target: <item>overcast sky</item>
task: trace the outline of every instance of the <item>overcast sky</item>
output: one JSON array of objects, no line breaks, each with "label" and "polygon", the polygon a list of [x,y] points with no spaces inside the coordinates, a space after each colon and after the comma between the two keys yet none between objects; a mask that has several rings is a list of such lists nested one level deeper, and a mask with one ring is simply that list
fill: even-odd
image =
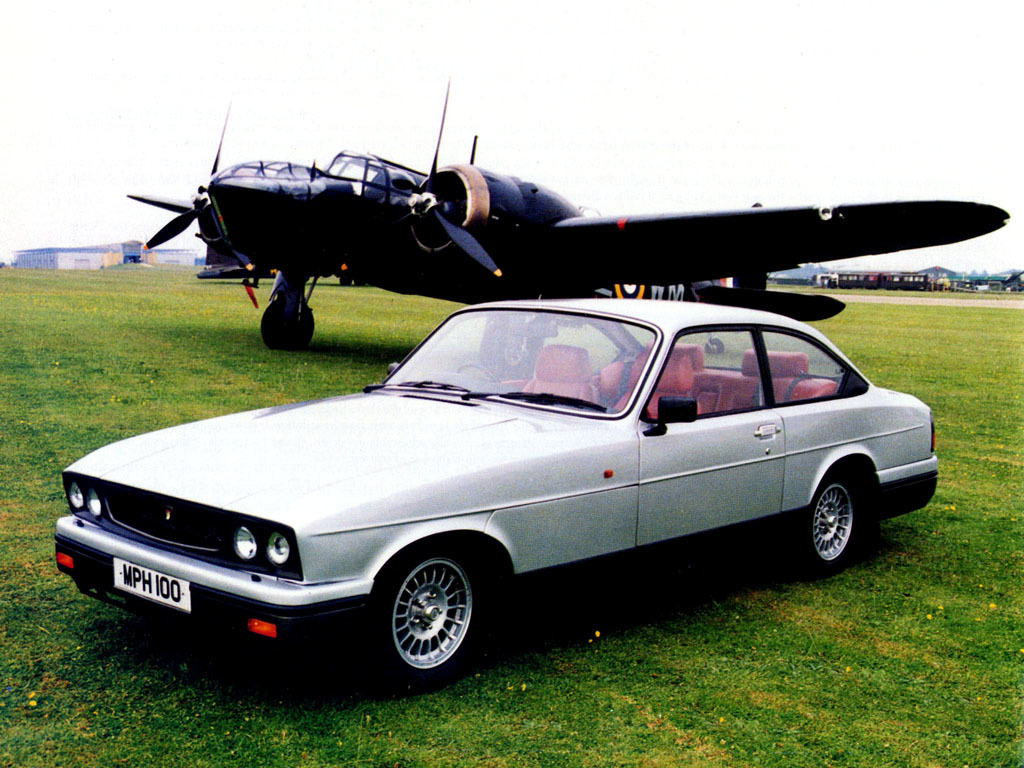
[{"label": "overcast sky", "polygon": [[[96,244],[151,237],[172,215],[126,199],[127,192],[188,198],[209,174],[227,107],[232,104],[221,166],[255,159],[326,163],[341,149],[368,151],[424,170],[430,166],[447,80],[453,85],[440,162],[466,162],[474,134],[480,134],[478,164],[544,184],[604,214],[680,211],[910,199],[959,199],[997,204],[1018,217],[999,233],[955,246],[858,261],[862,266],[982,268],[995,271],[1024,265],[1024,207],[1019,24],[1011,2],[653,2],[463,1],[290,2],[58,3],[37,0],[7,12],[1,30],[0,261],[18,249]],[[188,233],[167,246],[202,249]]]}]

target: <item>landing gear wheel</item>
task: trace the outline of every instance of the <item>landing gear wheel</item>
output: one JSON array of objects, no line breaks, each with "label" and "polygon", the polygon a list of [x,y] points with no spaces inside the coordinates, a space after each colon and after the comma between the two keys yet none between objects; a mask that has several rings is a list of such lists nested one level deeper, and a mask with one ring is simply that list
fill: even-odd
[{"label": "landing gear wheel", "polygon": [[430,555],[422,552],[405,557],[388,567],[375,586],[373,597],[372,630],[376,637],[374,643],[391,682],[415,688],[431,688],[449,682],[461,673],[471,653],[471,645],[477,633],[474,611],[478,582],[475,577],[476,570],[461,555],[445,554]]},{"label": "landing gear wheel", "polygon": [[312,310],[307,304],[301,307],[295,320],[289,323],[284,320],[286,300],[283,294],[277,293],[272,297],[262,317],[261,324],[261,335],[266,346],[271,349],[298,350],[307,348],[314,333],[315,324]]}]

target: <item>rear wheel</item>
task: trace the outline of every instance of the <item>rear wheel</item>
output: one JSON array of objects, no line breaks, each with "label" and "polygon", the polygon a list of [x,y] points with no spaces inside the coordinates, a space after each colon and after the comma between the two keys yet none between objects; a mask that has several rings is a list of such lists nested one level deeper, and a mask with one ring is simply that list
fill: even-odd
[{"label": "rear wheel", "polygon": [[871,523],[862,503],[864,496],[859,485],[848,475],[831,473],[822,480],[809,508],[801,518],[800,539],[805,561],[814,575],[827,575],[840,571],[850,563],[863,543],[867,543],[870,538]]}]

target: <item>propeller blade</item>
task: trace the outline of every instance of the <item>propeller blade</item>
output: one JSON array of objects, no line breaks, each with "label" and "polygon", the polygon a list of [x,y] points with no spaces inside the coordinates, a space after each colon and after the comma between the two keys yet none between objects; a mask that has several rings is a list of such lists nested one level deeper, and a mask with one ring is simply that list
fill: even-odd
[{"label": "propeller blade", "polygon": [[229,102],[229,105],[223,126],[219,144],[211,172],[211,176],[215,175],[218,170],[222,147],[228,121],[230,116],[231,106]]},{"label": "propeller blade", "polygon": [[177,216],[157,232],[146,244],[146,249],[152,249],[166,242],[186,230],[199,215],[199,210],[192,209]]},{"label": "propeller blade", "polygon": [[502,272],[484,249],[472,235],[465,230],[444,218],[439,209],[435,207],[432,212],[437,220],[454,243],[463,251],[481,265],[498,277],[502,277]]},{"label": "propeller blade", "polygon": [[446,118],[446,114],[450,92],[451,81],[449,80],[443,109],[440,129],[430,172],[425,185],[425,191],[432,192],[433,188],[433,184],[437,171],[439,151],[443,134],[444,126]]},{"label": "propeller blade", "polygon": [[127,195],[128,198],[169,211],[176,213],[184,213],[193,209],[193,203],[189,202],[166,198],[160,198],[149,196]]},{"label": "propeller blade", "polygon": [[475,134],[473,141],[471,152],[471,155],[469,163],[471,165],[475,165],[475,159],[477,147],[478,140],[479,136]]}]

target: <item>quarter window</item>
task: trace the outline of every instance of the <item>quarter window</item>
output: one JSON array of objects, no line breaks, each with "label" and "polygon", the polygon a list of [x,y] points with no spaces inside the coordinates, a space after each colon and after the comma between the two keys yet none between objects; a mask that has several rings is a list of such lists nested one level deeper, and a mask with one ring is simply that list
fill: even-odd
[{"label": "quarter window", "polygon": [[775,403],[782,404],[798,401],[836,396],[848,371],[847,367],[822,348],[805,338],[766,330],[763,334]]}]

